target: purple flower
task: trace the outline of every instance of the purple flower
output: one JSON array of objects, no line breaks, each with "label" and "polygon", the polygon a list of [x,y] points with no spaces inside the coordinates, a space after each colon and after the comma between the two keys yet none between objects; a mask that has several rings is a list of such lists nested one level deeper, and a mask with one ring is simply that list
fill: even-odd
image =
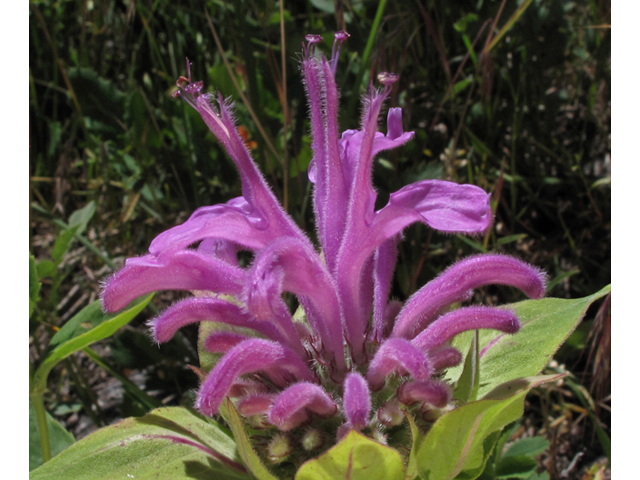
[{"label": "purple flower", "polygon": [[[226,325],[205,339],[204,349],[223,355],[199,387],[196,405],[204,414],[215,415],[226,395],[234,399],[239,411],[246,416],[261,415],[280,431],[288,431],[319,418],[339,416],[338,436],[351,429],[366,430],[376,418],[385,426],[398,425],[402,414],[399,404],[444,407],[451,401],[451,387],[436,378],[440,371],[460,363],[463,355],[448,343],[464,330],[492,329],[511,334],[521,327],[513,311],[474,305],[451,310],[452,305],[471,299],[473,289],[490,284],[510,285],[537,299],[545,293],[545,274],[515,258],[499,255],[481,255],[463,259],[424,286],[404,303],[388,299],[402,230],[417,221],[446,233],[479,234],[489,229],[492,219],[488,193],[475,186],[436,180],[418,181],[391,194],[387,206],[375,211],[376,193],[372,183],[373,158],[380,152],[402,146],[413,138],[414,133],[403,131],[401,108],[388,109],[386,135],[377,130],[383,104],[398,76],[388,73],[379,74],[380,91],[371,86],[365,98],[360,129],[338,133],[338,93],[335,76],[341,44],[349,35],[338,31],[330,60],[315,52],[320,36],[308,35],[301,66],[310,110],[313,157],[308,176],[314,187],[313,204],[320,246],[314,246],[278,203],[237,132],[229,103],[201,92],[203,83],[180,77],[177,94],[197,110],[237,166],[242,182],[242,196],[221,205],[201,207],[185,222],[159,235],[151,244],[148,255],[130,259],[106,284],[101,298],[106,311],[118,311],[139,295],[158,290],[185,290],[197,292],[195,297],[180,301],[150,323],[155,341],[167,342],[179,328],[190,323],[208,321]],[[295,319],[283,298],[284,291],[296,295],[301,308]],[[247,269],[238,266],[237,251],[252,250],[255,259]]]}]

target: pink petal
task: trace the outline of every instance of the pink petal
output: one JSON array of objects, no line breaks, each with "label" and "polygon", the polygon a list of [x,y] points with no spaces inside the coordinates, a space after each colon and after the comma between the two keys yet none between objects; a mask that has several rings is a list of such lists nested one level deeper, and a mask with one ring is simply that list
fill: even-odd
[{"label": "pink petal", "polygon": [[229,391],[236,380],[242,375],[253,372],[262,371],[269,374],[271,369],[276,369],[287,373],[297,380],[314,381],[313,375],[307,366],[298,356],[295,352],[283,345],[272,341],[259,339],[250,339],[238,344],[223,356],[202,384],[197,396],[196,406],[206,415],[212,415],[217,413],[220,404]]},{"label": "pink petal", "polygon": [[125,307],[133,300],[147,293],[163,290],[204,290],[235,295],[241,292],[244,273],[241,269],[233,266],[219,259],[190,250],[177,251],[168,249],[157,257],[150,255],[128,260],[126,265],[109,279],[102,293],[102,302],[106,311],[113,312],[120,310]]},{"label": "pink petal", "polygon": [[412,344],[424,351],[441,345],[449,341],[462,332],[470,330],[483,329],[495,329],[507,333],[515,333],[520,329],[520,324],[514,312],[504,309],[481,306],[456,309],[440,317],[432,323],[422,332],[412,340]]},{"label": "pink petal", "polygon": [[306,382],[300,382],[292,385],[281,393],[276,399],[270,411],[268,418],[271,423],[283,431],[287,431],[293,429],[308,420],[310,411],[324,417],[331,417],[337,412],[337,405],[329,395],[318,385]]},{"label": "pink petal", "polygon": [[393,338],[385,341],[379,348],[369,366],[366,378],[373,391],[380,390],[384,385],[385,377],[390,374],[400,370],[408,372],[415,379],[423,379],[428,378],[433,374],[433,369],[429,363],[424,353],[418,348],[405,339]]}]

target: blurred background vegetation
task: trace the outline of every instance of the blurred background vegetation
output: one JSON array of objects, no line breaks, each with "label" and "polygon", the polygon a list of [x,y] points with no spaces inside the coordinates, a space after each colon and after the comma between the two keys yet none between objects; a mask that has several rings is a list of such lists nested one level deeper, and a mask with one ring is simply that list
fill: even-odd
[{"label": "blurred background vegetation", "polygon": [[[392,294],[403,299],[459,257],[490,250],[516,255],[547,270],[550,279],[549,296],[573,298],[591,294],[610,282],[611,226],[610,158],[611,68],[610,1],[528,0],[405,1],[317,0],[279,2],[268,0],[203,1],[133,0],[30,1],[30,252],[35,256],[42,289],[30,326],[30,357],[36,364],[56,329],[99,295],[100,282],[129,256],[142,255],[155,235],[183,220],[198,206],[224,202],[241,190],[235,169],[195,111],[171,96],[178,76],[186,74],[185,57],[193,62],[192,77],[235,101],[237,120],[258,164],[296,222],[314,231],[307,169],[311,156],[307,109],[298,63],[305,33],[322,33],[329,52],[335,30],[345,29],[352,35],[343,47],[337,78],[342,97],[341,128],[358,128],[361,94],[380,70],[400,74],[388,104],[403,107],[405,130],[416,130],[415,140],[402,149],[383,154],[375,163],[374,179],[382,206],[391,192],[412,181],[433,177],[478,185],[492,193],[496,225],[485,238],[443,236],[417,225],[407,230]],[[142,414],[155,406],[187,402],[198,380],[186,365],[198,365],[193,329],[160,350],[148,340],[143,321],[177,295],[156,296],[153,308],[111,338],[94,346],[93,359],[81,353],[64,361],[50,377],[46,409],[78,438],[122,417]],[[552,473],[591,471],[602,475],[610,426],[610,303],[608,299],[599,311],[591,311],[548,368],[573,372],[570,381],[540,390],[531,398],[529,413],[512,435],[545,437],[549,444],[538,460]],[[485,303],[520,301],[515,291],[488,287],[478,294]]]}]

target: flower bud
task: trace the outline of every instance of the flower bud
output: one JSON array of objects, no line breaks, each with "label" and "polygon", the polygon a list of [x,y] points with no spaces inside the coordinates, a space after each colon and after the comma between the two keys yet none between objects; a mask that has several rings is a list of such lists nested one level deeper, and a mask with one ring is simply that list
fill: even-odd
[{"label": "flower bud", "polygon": [[319,430],[311,428],[306,431],[302,437],[301,441],[303,448],[307,451],[311,451],[317,449],[323,445],[324,441],[324,437],[323,433]]},{"label": "flower bud", "polygon": [[280,463],[286,460],[293,450],[292,442],[287,434],[279,433],[273,437],[268,446],[268,459],[275,464]]},{"label": "flower bud", "polygon": [[399,425],[403,422],[404,418],[404,413],[400,407],[397,401],[393,400],[389,400],[384,403],[380,408],[377,413],[377,417],[379,422],[383,425],[388,428],[394,427]]}]

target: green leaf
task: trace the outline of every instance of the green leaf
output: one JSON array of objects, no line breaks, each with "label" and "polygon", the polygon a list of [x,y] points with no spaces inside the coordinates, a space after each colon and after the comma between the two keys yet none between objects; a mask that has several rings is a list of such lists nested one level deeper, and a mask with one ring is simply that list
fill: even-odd
[{"label": "green leaf", "polygon": [[335,13],[335,5],[333,1],[327,0],[311,0],[311,4],[318,9],[326,13],[333,14]]},{"label": "green leaf", "polygon": [[496,444],[494,455],[494,461],[498,462],[501,457],[505,445],[512,437],[521,423],[520,421],[516,421],[504,428]]},{"label": "green leaf", "polygon": [[236,98],[238,95],[232,79],[228,71],[222,63],[216,63],[208,71],[212,83],[216,85],[216,89],[226,97],[231,97]]},{"label": "green leaf", "polygon": [[469,13],[456,22],[452,27],[458,32],[466,32],[467,24],[478,21],[479,18],[477,14]]},{"label": "green leaf", "polygon": [[263,464],[253,448],[243,425],[242,420],[233,403],[226,397],[220,407],[220,413],[229,425],[233,433],[233,436],[236,442],[239,456],[252,474],[259,480],[278,480],[277,477],[273,476]]},{"label": "green leaf", "polygon": [[[272,25],[278,25],[280,22],[280,12],[274,12],[271,16],[269,20],[269,24]],[[293,21],[291,14],[287,9],[283,10],[283,18],[285,23],[289,23]]]},{"label": "green leaf", "polygon": [[84,308],[61,328],[51,340],[48,353],[34,374],[33,387],[34,391],[44,391],[46,384],[46,379],[49,372],[58,362],[70,355],[98,341],[108,337],[133,319],[149,302],[154,294],[150,294],[135,301],[125,310],[115,314],[106,314],[102,312],[100,302],[96,301]]},{"label": "green leaf", "polygon": [[49,137],[50,139],[48,149],[48,157],[53,158],[55,154],[57,148],[60,142],[62,130],[61,123],[57,121],[48,122],[49,130]]},{"label": "green leaf", "polygon": [[575,270],[561,272],[554,278],[550,281],[549,282],[547,286],[547,292],[549,292],[558,284],[564,280],[576,274],[580,273],[580,269],[573,269]]},{"label": "green leaf", "polygon": [[[86,307],[64,324],[51,340],[50,345],[56,352],[61,349],[66,350],[73,348],[70,342],[78,343],[85,342],[90,342],[83,344],[81,348],[90,344],[108,337],[135,317],[150,301],[154,294],[150,294],[137,300],[130,305],[128,309],[114,314],[104,314],[99,300],[92,303]],[[72,351],[80,350],[76,348]]]},{"label": "green leaf", "polygon": [[250,479],[239,463],[235,444],[224,428],[211,419],[203,417],[181,407],[158,408],[141,418],[128,418],[114,425],[103,428],[76,443],[29,475],[31,480],[56,480],[63,479],[86,480],[105,480],[134,478],[138,480],[170,480],[214,478],[218,480]]},{"label": "green leaf", "polygon": [[603,449],[611,464],[611,442],[610,438],[601,426],[600,421],[596,416],[594,412],[595,408],[594,402],[586,388],[574,379],[573,375],[568,375],[566,379],[566,384],[578,399],[582,405],[587,411],[593,423],[599,440]]},{"label": "green leaf", "polygon": [[29,257],[29,317],[30,319],[38,301],[41,284],[38,280],[39,278],[35,260],[34,256],[30,254]]},{"label": "green leaf", "polygon": [[456,235],[456,237],[464,243],[465,243],[470,246],[476,250],[481,252],[483,253],[487,253],[487,250],[483,245],[476,241],[468,238],[461,235]]},{"label": "green leaf", "polygon": [[534,457],[544,452],[549,446],[549,441],[543,437],[536,436],[536,437],[525,438],[516,441],[507,449],[502,458],[506,458],[510,456],[516,456],[525,455]]},{"label": "green leaf", "polygon": [[591,185],[591,188],[596,188],[608,186],[610,187],[611,183],[611,177],[606,177],[598,180]]},{"label": "green leaf", "polygon": [[542,437],[531,437],[518,440],[512,444],[499,461],[496,470],[496,478],[528,478],[535,472],[537,465],[536,456],[544,452],[549,446],[549,441]]},{"label": "green leaf", "polygon": [[296,160],[292,161],[289,167],[289,174],[291,178],[296,178],[299,174],[307,172],[310,163],[313,156],[313,153],[311,147],[311,137],[307,135],[302,137],[301,147],[299,152],[296,158]]},{"label": "green leaf", "polygon": [[[29,469],[30,471],[42,465],[42,450],[35,409],[29,398]],[[64,429],[65,428],[47,412],[46,415],[52,456],[57,455],[75,442],[73,435]]]},{"label": "green leaf", "polygon": [[537,467],[537,461],[532,457],[525,455],[521,455],[517,456],[512,456],[504,459],[498,464],[495,475],[497,479],[510,479],[515,478],[524,479],[528,478],[533,474],[534,474]]},{"label": "green leaf", "polygon": [[121,127],[117,120],[123,118],[124,112],[125,94],[116,88],[115,82],[100,76],[93,68],[79,68],[73,67],[68,69],[67,73],[78,102],[80,104],[89,128],[95,128],[105,132],[114,132],[121,131]]},{"label": "green leaf", "polygon": [[360,480],[404,480],[404,468],[401,456],[396,450],[376,442],[356,431],[351,430],[339,443],[320,456],[304,463],[297,472],[295,480],[335,480],[339,479]]},{"label": "green leaf", "polygon": [[497,44],[501,39],[512,27],[532,2],[532,0],[525,0],[516,10],[505,24],[496,35],[492,42],[487,46],[485,50],[488,54]]},{"label": "green leaf", "polygon": [[81,209],[75,211],[70,215],[68,224],[70,228],[76,227],[77,225],[78,228],[75,233],[79,235],[84,232],[90,220],[93,216],[96,210],[95,201],[90,201],[86,206]]},{"label": "green leaf", "polygon": [[39,278],[51,277],[57,272],[57,268],[54,262],[45,259],[38,262],[36,266],[37,272]]},{"label": "green leaf", "polygon": [[526,480],[550,480],[550,476],[549,475],[546,471],[539,474],[534,473],[534,474],[527,478],[529,479]]},{"label": "green leaf", "polygon": [[[537,300],[529,300],[506,306],[513,309],[522,323],[522,327],[516,335],[497,335],[493,330],[481,330],[478,334],[481,354],[480,365],[480,383],[477,398],[481,398],[488,392],[500,384],[514,379],[536,375],[544,368],[562,343],[566,340],[580,322],[589,306],[596,300],[606,295],[611,289],[610,285],[593,295],[571,300],[548,298]],[[450,368],[446,377],[456,382],[460,375],[463,367]],[[466,350],[471,341],[469,337],[465,346],[454,341],[454,346]],[[493,345],[482,355],[482,350],[494,341]]]},{"label": "green leaf", "polygon": [[449,98],[450,99],[454,98],[457,94],[463,91],[473,83],[473,76],[469,75],[468,77],[462,80],[455,83],[451,91]]},{"label": "green leaf", "polygon": [[451,480],[455,478],[471,480],[477,478],[482,472],[503,427],[519,418],[523,412],[525,396],[530,389],[544,382],[558,379],[562,375],[552,375],[518,379],[500,386],[487,394],[484,399],[464,405],[447,413],[438,419],[426,436],[418,452],[417,460],[420,476],[425,480]]},{"label": "green leaf", "polygon": [[405,411],[405,416],[409,424],[412,438],[412,445],[408,462],[407,461],[406,478],[408,480],[415,479],[418,475],[417,458],[416,458],[419,446],[422,444],[424,438],[410,412]]},{"label": "green leaf", "polygon": [[479,370],[478,366],[479,362],[478,335],[477,329],[473,334],[472,342],[469,348],[464,364],[463,371],[457,383],[456,390],[453,398],[463,403],[476,400],[479,381]]},{"label": "green leaf", "polygon": [[60,263],[68,251],[74,238],[75,234],[79,227],[79,225],[66,229],[60,232],[60,233],[56,239],[54,246],[51,252],[51,255],[56,265]]},{"label": "green leaf", "polygon": [[511,235],[499,238],[496,243],[498,245],[503,245],[514,242],[518,241],[527,237],[527,234],[513,234],[515,235]]}]

